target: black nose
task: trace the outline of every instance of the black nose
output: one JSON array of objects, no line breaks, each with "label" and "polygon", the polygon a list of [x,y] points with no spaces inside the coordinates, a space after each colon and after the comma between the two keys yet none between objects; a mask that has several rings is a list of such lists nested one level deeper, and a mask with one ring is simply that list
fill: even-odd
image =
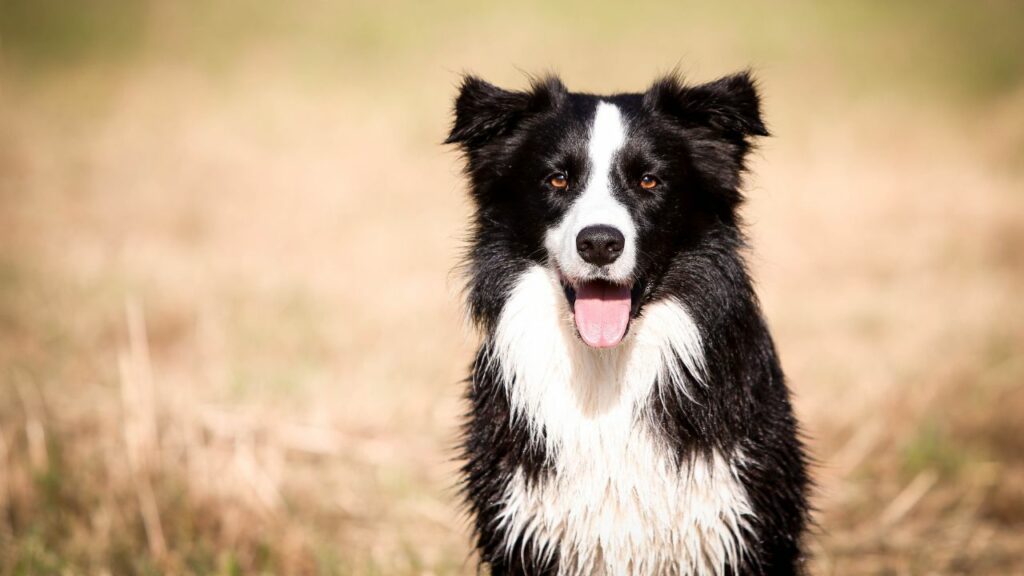
[{"label": "black nose", "polygon": [[596,225],[586,227],[579,232],[576,241],[577,251],[586,262],[599,266],[611,264],[621,255],[624,245],[624,236],[616,228],[606,225]]}]

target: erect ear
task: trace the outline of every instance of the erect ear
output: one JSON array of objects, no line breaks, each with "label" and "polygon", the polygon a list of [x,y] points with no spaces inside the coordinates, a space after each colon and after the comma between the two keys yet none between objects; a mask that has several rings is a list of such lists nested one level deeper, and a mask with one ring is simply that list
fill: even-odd
[{"label": "erect ear", "polygon": [[565,93],[565,86],[554,76],[534,81],[529,91],[508,91],[493,85],[475,76],[467,75],[463,79],[459,94],[455,102],[455,120],[445,144],[459,144],[464,150],[471,151],[507,133],[526,116],[556,107]]},{"label": "erect ear", "polygon": [[768,132],[761,118],[760,101],[755,82],[748,70],[697,86],[687,86],[675,75],[668,76],[656,82],[645,94],[644,102],[649,108],[672,115],[688,126],[704,126],[720,132],[726,137],[744,140],[751,136],[769,136]]}]

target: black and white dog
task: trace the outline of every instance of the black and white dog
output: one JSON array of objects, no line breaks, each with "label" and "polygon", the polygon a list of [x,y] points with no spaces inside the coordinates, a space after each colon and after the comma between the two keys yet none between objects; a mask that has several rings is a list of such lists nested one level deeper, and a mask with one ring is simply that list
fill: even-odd
[{"label": "black and white dog", "polygon": [[471,410],[464,434],[464,489],[475,524],[479,554],[493,574],[623,575],[634,574],[788,574],[802,571],[801,537],[808,515],[806,464],[784,377],[743,260],[744,237],[737,214],[742,176],[753,136],[766,136],[756,88],[749,74],[744,73],[692,87],[673,76],[660,80],[645,92],[604,96],[569,92],[556,77],[535,82],[528,91],[507,91],[474,77],[465,77],[455,104],[455,121],[446,143],[457,144],[464,154],[475,209],[467,261],[469,314],[484,336],[469,379]]}]

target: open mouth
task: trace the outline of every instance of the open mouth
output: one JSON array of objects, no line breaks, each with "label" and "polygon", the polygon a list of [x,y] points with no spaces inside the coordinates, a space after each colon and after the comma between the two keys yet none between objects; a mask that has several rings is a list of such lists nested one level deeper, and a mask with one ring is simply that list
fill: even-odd
[{"label": "open mouth", "polygon": [[641,292],[640,283],[636,282],[631,285],[618,284],[599,279],[571,282],[563,277],[562,284],[578,332],[582,340],[591,347],[600,348],[609,348],[618,345],[627,333],[630,322],[638,311]]}]

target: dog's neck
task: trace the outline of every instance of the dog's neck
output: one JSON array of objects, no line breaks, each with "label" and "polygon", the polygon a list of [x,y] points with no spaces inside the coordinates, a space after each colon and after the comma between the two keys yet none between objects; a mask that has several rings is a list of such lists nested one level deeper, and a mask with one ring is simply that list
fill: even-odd
[{"label": "dog's neck", "polygon": [[647,305],[620,345],[610,349],[593,349],[574,335],[566,302],[553,272],[538,265],[521,274],[504,308],[490,344],[493,362],[497,362],[509,397],[513,418],[526,423],[531,440],[544,448],[550,473],[533,481],[520,469],[507,489],[500,522],[506,528],[508,546],[528,535],[542,551],[561,551],[559,574],[629,573],[640,562],[649,573],[719,573],[727,563],[734,565],[743,548],[743,532],[753,509],[737,476],[741,454],[715,452],[680,463],[643,407],[658,400],[656,386],[678,386],[686,396],[688,387],[703,386],[705,370],[700,333],[682,303],[668,299]]},{"label": "dog's neck", "polygon": [[618,409],[634,409],[647,399],[657,381],[686,390],[689,386],[702,385],[706,372],[700,332],[682,303],[668,299],[649,304],[633,322],[629,333],[620,345],[610,349],[595,349],[586,345],[574,334],[569,310],[554,272],[541,266],[533,266],[521,274],[504,307],[493,336],[492,349],[506,383],[515,416],[544,421],[541,413],[554,409],[562,415],[569,409],[587,418],[598,419]]}]

